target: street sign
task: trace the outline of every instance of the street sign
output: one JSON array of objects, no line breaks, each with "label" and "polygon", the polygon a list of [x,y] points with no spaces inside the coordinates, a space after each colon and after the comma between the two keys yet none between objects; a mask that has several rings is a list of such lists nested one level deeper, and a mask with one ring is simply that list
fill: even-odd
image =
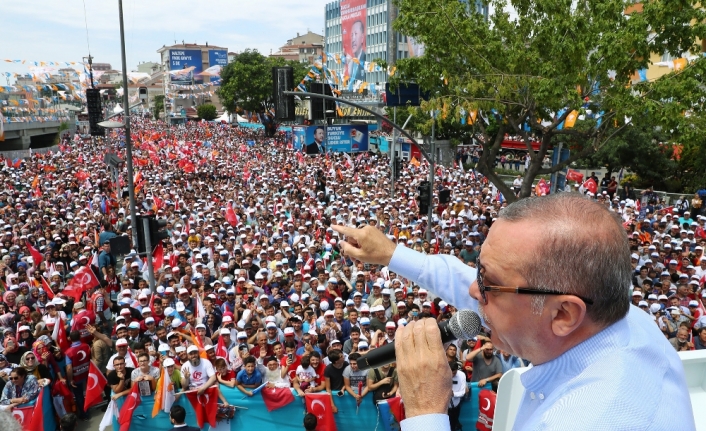
[{"label": "street sign", "polygon": [[186,117],[186,111],[183,107],[180,112],[181,117]]}]

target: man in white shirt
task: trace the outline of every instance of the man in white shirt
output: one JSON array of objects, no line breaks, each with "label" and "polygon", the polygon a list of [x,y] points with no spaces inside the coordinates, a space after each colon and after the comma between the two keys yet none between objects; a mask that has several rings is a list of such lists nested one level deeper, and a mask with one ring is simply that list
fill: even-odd
[{"label": "man in white shirt", "polygon": [[183,364],[181,369],[182,387],[190,389],[198,389],[198,395],[203,394],[204,391],[213,385],[216,381],[216,374],[212,365],[209,361],[200,359],[198,346],[192,345],[187,348],[188,362]]}]

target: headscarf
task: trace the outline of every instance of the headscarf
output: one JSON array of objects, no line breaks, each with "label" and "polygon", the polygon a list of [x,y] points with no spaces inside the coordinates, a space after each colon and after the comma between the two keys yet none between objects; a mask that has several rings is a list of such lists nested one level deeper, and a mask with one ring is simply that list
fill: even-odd
[{"label": "headscarf", "polygon": [[13,326],[14,316],[15,318],[14,314],[10,313],[3,314],[5,315],[0,316],[0,326],[7,328],[9,328]]},{"label": "headscarf", "polygon": [[[38,358],[34,352],[35,351],[27,351],[22,355],[20,363],[20,366],[26,369],[29,374],[34,374],[39,364],[39,362]],[[27,365],[26,358],[29,355],[34,355],[35,357],[34,365],[31,366]]]},{"label": "headscarf", "polygon": [[[16,307],[17,295],[14,291],[8,291],[3,294],[3,300],[7,306],[10,310],[14,309]],[[14,295],[10,301],[9,299],[11,295]]]}]

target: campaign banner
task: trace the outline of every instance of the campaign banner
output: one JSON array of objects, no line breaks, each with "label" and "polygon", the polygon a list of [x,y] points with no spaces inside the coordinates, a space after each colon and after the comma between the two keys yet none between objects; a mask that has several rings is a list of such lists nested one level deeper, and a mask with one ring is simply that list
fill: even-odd
[{"label": "campaign banner", "polygon": [[193,66],[194,68],[191,72],[178,75],[171,75],[171,82],[177,84],[184,85],[192,83],[192,76],[193,78],[193,84],[203,84],[203,78],[199,75],[203,70],[202,55],[200,50],[173,49],[169,51],[170,67],[170,71],[185,69]]},{"label": "campaign banner", "polygon": [[[209,50],[209,68],[217,65],[223,68],[228,65],[228,56],[226,50]],[[212,82],[221,80],[219,76],[214,76],[210,78],[211,82]]]},{"label": "campaign banner", "polygon": [[327,152],[353,152],[368,151],[369,136],[367,124],[358,124],[354,125],[332,125],[327,127],[326,142],[325,148]]},{"label": "campaign banner", "polygon": [[307,126],[293,126],[291,135],[292,139],[292,146],[295,151],[301,151],[304,146],[306,146],[306,132]]},{"label": "campaign banner", "polygon": [[365,80],[365,74],[364,65],[366,61],[366,24],[367,4],[366,0],[341,0],[340,8],[342,39],[344,55],[346,60],[344,72],[344,77],[348,78],[348,82],[351,83],[357,80]]}]

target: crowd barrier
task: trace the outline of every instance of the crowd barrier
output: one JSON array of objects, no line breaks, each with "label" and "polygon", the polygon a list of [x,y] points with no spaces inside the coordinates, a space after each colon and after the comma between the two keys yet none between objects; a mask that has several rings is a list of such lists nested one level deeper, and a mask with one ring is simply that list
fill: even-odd
[{"label": "crowd barrier", "polygon": [[[258,430],[276,429],[280,431],[301,431],[303,427],[303,418],[306,413],[304,399],[295,395],[295,402],[269,413],[260,394],[243,399],[244,395],[237,389],[221,386],[220,389],[230,404],[245,409],[237,409],[234,418],[228,421],[219,422],[213,431]],[[340,397],[334,395],[338,413],[334,415],[338,431],[355,429],[356,431],[393,430],[394,426],[389,423],[390,414],[386,407],[381,405],[380,412],[372,401],[372,394],[368,394],[357,410],[355,399],[346,393]],[[154,396],[142,396],[140,404],[134,411],[129,431],[167,431],[173,428],[167,413],[161,411],[153,419],[152,414]],[[474,430],[478,414],[478,392],[477,383],[468,383],[471,395],[462,401],[460,421],[465,430]],[[196,415],[187,397],[183,395],[175,403],[183,406],[187,412],[186,423],[197,428]],[[120,427],[114,417],[113,429],[117,431]],[[122,407],[125,397],[117,401],[118,408]],[[204,430],[212,429],[209,424],[205,424]],[[491,388],[489,383],[484,388]]]},{"label": "crowd barrier", "polygon": [[[31,429],[52,430],[57,429],[57,424],[50,387],[45,386],[37,399],[29,403],[23,404],[16,407],[12,408],[11,413],[22,426],[23,430]],[[32,420],[41,420],[41,427],[32,424]],[[41,410],[37,405],[37,401],[41,401]]]}]

